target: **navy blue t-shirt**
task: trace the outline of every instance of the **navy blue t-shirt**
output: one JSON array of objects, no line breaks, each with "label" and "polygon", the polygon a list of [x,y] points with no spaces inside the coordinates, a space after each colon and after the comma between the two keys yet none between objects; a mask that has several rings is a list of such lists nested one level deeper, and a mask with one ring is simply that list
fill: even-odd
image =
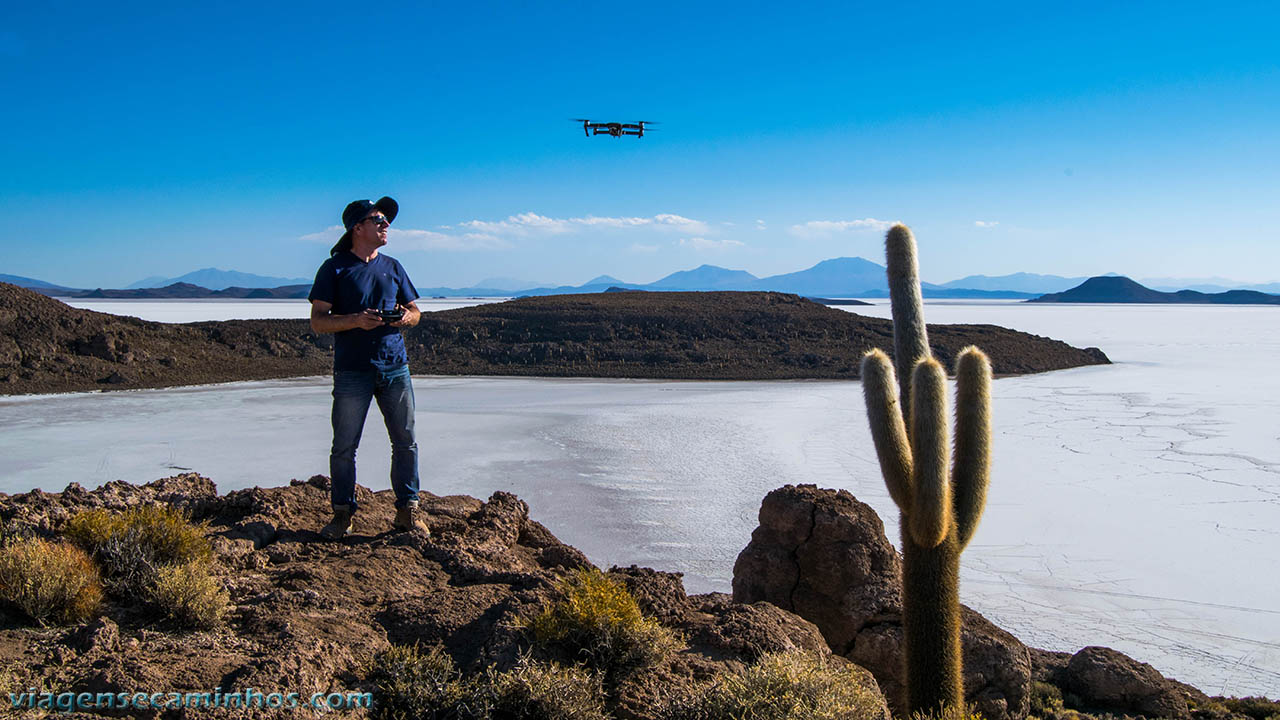
[{"label": "navy blue t-shirt", "polygon": [[[343,251],[321,264],[307,299],[332,303],[332,313],[336,315],[356,314],[366,309],[391,310],[398,304],[406,305],[420,297],[401,264],[393,258],[380,253],[367,263],[352,253]],[[389,370],[407,363],[407,352],[399,328],[384,325],[370,331],[358,328],[335,333],[334,370]]]}]

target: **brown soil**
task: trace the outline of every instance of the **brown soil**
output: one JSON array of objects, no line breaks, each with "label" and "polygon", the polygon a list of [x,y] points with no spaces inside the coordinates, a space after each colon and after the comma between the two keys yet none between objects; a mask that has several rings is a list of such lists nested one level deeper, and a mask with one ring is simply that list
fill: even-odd
[{"label": "brown soil", "polygon": [[[710,292],[702,293],[610,293],[529,298],[424,315],[420,325],[405,332],[413,373],[736,380],[821,378],[857,379],[861,354],[873,347],[892,350],[892,322],[828,308],[794,295],[752,292]],[[77,309],[32,291],[0,282],[0,395],[160,387],[328,374],[332,365],[332,336],[313,334],[306,320],[262,320],[165,324]],[[1077,349],[1059,341],[989,325],[933,325],[928,328],[934,353],[948,364],[963,346],[978,345],[990,355],[996,374],[1024,374],[1109,362],[1098,348]]]}]

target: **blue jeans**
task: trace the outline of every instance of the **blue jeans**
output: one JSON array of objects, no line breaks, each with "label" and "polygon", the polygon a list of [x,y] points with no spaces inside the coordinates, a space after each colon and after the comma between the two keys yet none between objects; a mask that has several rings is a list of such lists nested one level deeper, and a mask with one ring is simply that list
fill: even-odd
[{"label": "blue jeans", "polygon": [[348,505],[354,514],[357,507],[355,492],[356,477],[355,458],[371,399],[376,398],[386,426],[392,447],[390,478],[397,508],[403,508],[409,501],[417,499],[419,490],[418,455],[414,427],[415,402],[408,365],[388,370],[334,371],[332,423],[334,433],[330,459],[332,505]]}]

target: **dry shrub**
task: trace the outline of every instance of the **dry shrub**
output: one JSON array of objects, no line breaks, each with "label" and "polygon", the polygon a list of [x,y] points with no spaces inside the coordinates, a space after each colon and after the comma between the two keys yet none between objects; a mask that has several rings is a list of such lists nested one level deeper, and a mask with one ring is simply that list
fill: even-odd
[{"label": "dry shrub", "polygon": [[217,580],[210,575],[208,567],[200,563],[190,563],[183,565],[168,565],[159,569],[156,580],[150,588],[150,600],[160,609],[164,610],[172,620],[185,627],[209,629],[218,625],[229,604],[229,594]]},{"label": "dry shrub", "polygon": [[143,600],[154,610],[184,627],[211,628],[220,621],[229,601],[228,595],[211,573],[212,548],[205,534],[206,524],[192,524],[186,512],[166,505],[136,505],[119,514],[97,509],[79,512],[67,523],[66,534],[98,560],[107,579],[108,590],[117,597]]},{"label": "dry shrub", "polygon": [[134,505],[120,514],[101,509],[82,511],[71,518],[66,529],[67,536],[95,555],[114,538],[125,538],[143,550],[151,562],[156,565],[207,562],[212,559],[212,549],[205,535],[205,523],[193,524],[185,511],[165,505]]},{"label": "dry shrub", "polygon": [[1247,716],[1255,720],[1267,720],[1280,719],[1280,700],[1274,701],[1265,696],[1252,696],[1240,698],[1223,698],[1219,700],[1230,712]]},{"label": "dry shrub", "polygon": [[102,600],[102,586],[99,571],[85,552],[69,543],[54,543],[35,538],[13,539],[0,547],[0,598],[20,609],[36,622],[43,624],[49,621],[66,624],[76,623],[95,616]]},{"label": "dry shrub", "polygon": [[374,720],[489,720],[493,718],[516,720],[605,720],[602,689],[598,678],[582,670],[535,662],[523,657],[511,671],[499,672],[491,668],[471,678],[463,678],[448,654],[439,645],[424,651],[416,646],[394,646],[375,660],[370,675],[374,688]]},{"label": "dry shrub", "polygon": [[446,714],[446,708],[456,708],[463,699],[460,676],[452,659],[439,645],[424,652],[417,646],[394,646],[376,658],[368,675],[373,684],[373,706],[371,714],[375,720],[408,720],[459,717]]},{"label": "dry shrub", "polygon": [[663,709],[661,717],[667,720],[877,720],[884,716],[883,703],[878,694],[866,688],[860,670],[854,667],[827,661],[819,656],[806,653],[790,652],[766,654],[755,663],[741,671],[727,675],[696,694],[677,699]]},{"label": "dry shrub", "polygon": [[594,568],[585,568],[576,571],[562,580],[557,587],[563,598],[547,606],[537,615],[522,622],[537,646],[545,651],[565,654],[571,662],[580,663],[611,676],[654,664],[684,645],[678,635],[651,618],[644,617],[635,599],[622,582]]}]

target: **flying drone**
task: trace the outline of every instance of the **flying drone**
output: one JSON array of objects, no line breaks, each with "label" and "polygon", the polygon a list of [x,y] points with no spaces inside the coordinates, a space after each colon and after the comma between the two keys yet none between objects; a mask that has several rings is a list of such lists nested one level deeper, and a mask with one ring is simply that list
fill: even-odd
[{"label": "flying drone", "polygon": [[646,125],[658,124],[654,121],[638,121],[634,123],[602,122],[592,122],[587,119],[573,119],[574,122],[579,122],[583,124],[584,135],[588,137],[604,134],[614,137],[630,136],[643,137],[647,129],[652,132],[653,128],[646,128]]}]

